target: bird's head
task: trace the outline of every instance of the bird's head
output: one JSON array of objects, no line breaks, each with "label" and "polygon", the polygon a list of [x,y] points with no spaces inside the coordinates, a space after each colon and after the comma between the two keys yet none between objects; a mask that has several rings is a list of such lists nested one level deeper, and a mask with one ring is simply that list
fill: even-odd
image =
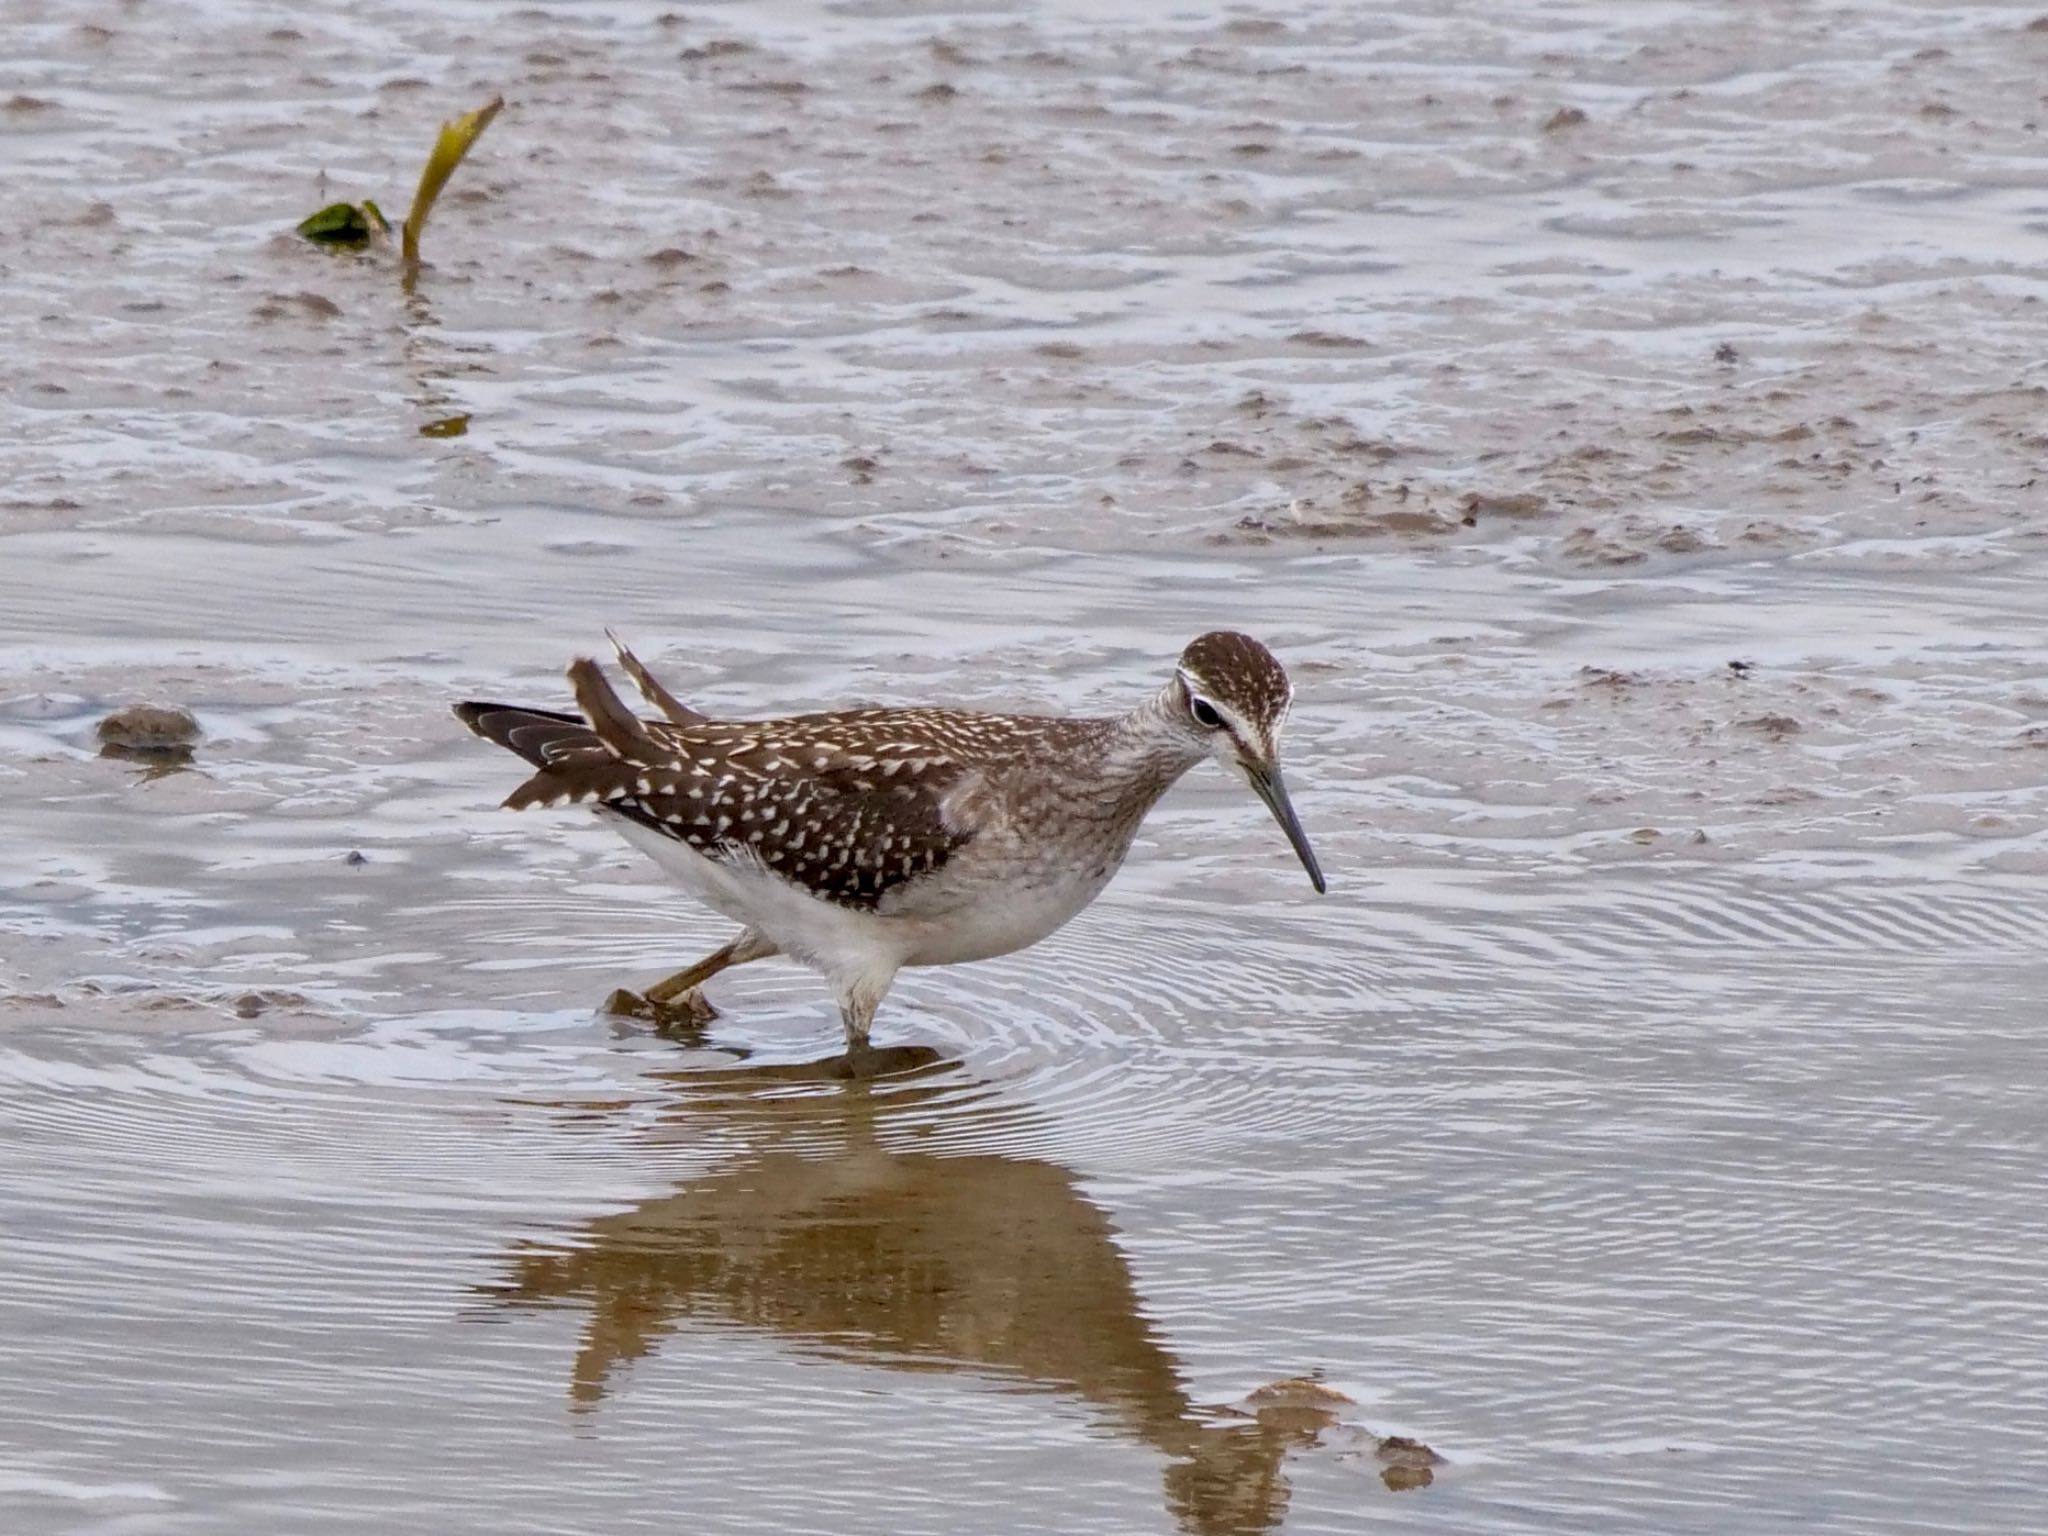
[{"label": "bird's head", "polygon": [[1325,878],[1292,806],[1281,771],[1279,740],[1292,698],[1292,686],[1281,664],[1263,644],[1241,633],[1218,631],[1197,638],[1183,650],[1167,699],[1175,726],[1225,766],[1241,774],[1275,817],[1319,893],[1326,890]]}]

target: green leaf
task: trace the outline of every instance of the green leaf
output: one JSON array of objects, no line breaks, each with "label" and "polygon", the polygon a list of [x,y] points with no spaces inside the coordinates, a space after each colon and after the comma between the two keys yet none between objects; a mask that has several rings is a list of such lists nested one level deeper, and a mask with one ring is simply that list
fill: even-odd
[{"label": "green leaf", "polygon": [[429,214],[450,176],[504,105],[503,97],[495,97],[483,107],[442,124],[434,147],[423,170],[410,210],[401,231],[402,259],[407,272],[416,272],[419,264],[419,240]]},{"label": "green leaf", "polygon": [[[326,206],[296,225],[296,232],[307,239],[320,243],[346,245],[363,245],[371,238],[372,227],[363,210],[344,201]],[[376,218],[380,227],[384,224],[380,213]]]}]

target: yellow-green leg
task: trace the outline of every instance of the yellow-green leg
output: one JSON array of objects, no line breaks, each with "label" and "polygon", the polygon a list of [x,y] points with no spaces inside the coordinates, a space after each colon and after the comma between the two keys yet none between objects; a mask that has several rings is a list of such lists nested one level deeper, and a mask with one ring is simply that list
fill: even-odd
[{"label": "yellow-green leg", "polygon": [[750,929],[731,942],[701,960],[637,994],[624,989],[616,990],[607,1001],[606,1011],[633,1017],[646,1017],[663,1026],[700,1025],[717,1018],[717,1010],[697,991],[703,983],[732,966],[778,954],[776,945]]}]

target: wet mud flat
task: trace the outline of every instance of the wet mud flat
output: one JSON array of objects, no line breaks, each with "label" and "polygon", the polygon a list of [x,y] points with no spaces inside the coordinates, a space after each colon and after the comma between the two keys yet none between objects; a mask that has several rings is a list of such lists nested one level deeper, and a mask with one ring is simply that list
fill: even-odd
[{"label": "wet mud flat", "polygon": [[[612,5],[19,7],[0,137],[14,174],[1,220],[0,687],[0,1527],[27,1532],[758,1529],[1084,1531],[2022,1531],[2048,1500],[2032,1451],[2048,1426],[2042,799],[2048,756],[2039,128],[2048,25],[2013,7],[1272,6],[1178,11]],[[903,980],[878,1035],[901,1070],[865,1088],[823,1078],[837,1025],[816,982],[768,964],[713,986],[724,1016],[691,1045],[593,1011],[725,937],[584,816],[496,814],[507,770],[446,714],[465,695],[561,702],[560,665],[614,624],[691,703],[744,715],[866,700],[1107,711],[1150,689],[1188,636],[1223,622],[1266,637],[1296,675],[1289,778],[1334,885],[1318,902],[1242,791],[1198,773],[1162,807],[1110,895],[1042,950]],[[434,122],[502,90],[509,105],[437,213],[422,284],[288,237],[329,196],[399,198]]]}]

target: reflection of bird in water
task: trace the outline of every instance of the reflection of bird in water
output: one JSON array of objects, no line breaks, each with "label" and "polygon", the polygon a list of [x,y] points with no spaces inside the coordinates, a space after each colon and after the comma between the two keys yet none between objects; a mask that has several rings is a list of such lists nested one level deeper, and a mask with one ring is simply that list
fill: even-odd
[{"label": "reflection of bird in water", "polygon": [[[1197,1534],[1266,1532],[1278,1523],[1289,1497],[1280,1464],[1289,1447],[1314,1442],[1314,1428],[1238,1418],[1191,1404],[1172,1358],[1147,1321],[1107,1217],[1079,1191],[1071,1172],[1045,1160],[988,1153],[955,1157],[891,1149],[882,1138],[892,1120],[913,1130],[915,1110],[944,1091],[931,1070],[933,1052],[901,1052],[926,1068],[893,1090],[855,1085],[822,1097],[734,1095],[685,1110],[760,1131],[763,1144],[724,1169],[629,1210],[594,1220],[559,1247],[523,1246],[512,1255],[509,1277],[487,1293],[507,1305],[583,1302],[591,1309],[570,1383],[573,1404],[592,1410],[616,1384],[619,1366],[651,1354],[666,1335],[692,1322],[736,1323],[773,1333],[813,1351],[894,1370],[962,1370],[1016,1378],[1094,1406],[1101,1422],[1166,1454],[1165,1501],[1184,1530]],[[1003,1111],[953,1103],[948,1126],[974,1115],[977,1143]]]}]

